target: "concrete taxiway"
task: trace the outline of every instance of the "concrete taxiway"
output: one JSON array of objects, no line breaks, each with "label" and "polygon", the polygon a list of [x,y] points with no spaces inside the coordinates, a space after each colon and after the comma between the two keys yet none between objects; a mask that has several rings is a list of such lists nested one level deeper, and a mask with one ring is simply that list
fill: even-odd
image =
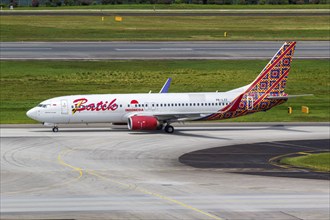
[{"label": "concrete taxiway", "polygon": [[[3,60],[117,60],[128,60],[133,59],[137,60],[141,59],[145,60],[160,59],[232,59],[270,59],[278,50],[282,45],[284,41],[237,41],[233,42],[225,41],[211,41],[205,42],[197,41],[163,42],[0,42],[0,59]],[[330,45],[329,41],[298,41],[295,53],[295,59],[330,59]]]},{"label": "concrete taxiway", "polygon": [[[29,219],[41,218],[48,219],[205,219],[329,219],[329,180],[250,175],[229,172],[224,168],[196,168],[180,163],[178,158],[187,153],[208,148],[233,146],[239,144],[252,144],[258,142],[273,142],[295,140],[306,140],[329,139],[330,124],[285,124],[281,125],[253,124],[237,124],[233,126],[225,124],[178,126],[174,134],[167,134],[161,131],[147,132],[127,131],[126,127],[96,127],[60,128],[60,132],[54,133],[47,127],[19,128],[1,127],[1,218],[8,219],[24,218]],[[288,147],[283,144],[282,148]]]}]

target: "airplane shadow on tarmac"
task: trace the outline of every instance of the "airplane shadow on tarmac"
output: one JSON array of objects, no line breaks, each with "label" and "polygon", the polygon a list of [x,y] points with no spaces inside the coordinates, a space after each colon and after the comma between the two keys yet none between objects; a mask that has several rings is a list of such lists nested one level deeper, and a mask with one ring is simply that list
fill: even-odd
[{"label": "airplane shadow on tarmac", "polygon": [[[79,128],[81,129],[73,128],[59,128],[59,133],[91,133],[89,132],[98,133],[104,132],[109,133],[119,133],[126,132],[131,135],[150,135],[159,134],[170,135],[190,137],[195,137],[211,139],[224,140],[232,140],[229,138],[218,137],[206,135],[193,133],[188,133],[192,131],[194,132],[198,131],[202,132],[215,131],[223,132],[232,131],[254,131],[275,130],[279,130],[283,131],[284,130],[298,132],[306,132],[308,131],[297,130],[286,126],[276,125],[277,126],[262,127],[262,128],[258,127],[252,128],[254,127],[244,128],[240,127],[238,128],[216,127],[199,127],[201,128],[196,127],[190,128],[192,127],[177,127],[174,133],[170,134],[166,133],[162,130],[135,131],[131,131],[124,127],[117,127],[109,129],[105,128]],[[43,130],[33,131],[36,132],[43,132],[47,133],[51,132],[52,134],[52,129],[47,129]]]}]

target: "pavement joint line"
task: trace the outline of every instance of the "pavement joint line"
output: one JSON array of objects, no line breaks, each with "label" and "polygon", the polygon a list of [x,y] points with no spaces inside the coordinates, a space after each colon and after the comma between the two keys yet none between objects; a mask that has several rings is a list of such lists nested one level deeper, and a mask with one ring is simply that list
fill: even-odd
[{"label": "pavement joint line", "polygon": [[86,170],[86,172],[90,174],[107,181],[109,181],[113,183],[119,184],[119,185],[127,187],[139,192],[156,197],[157,197],[163,200],[179,205],[183,207],[199,213],[209,217],[209,218],[219,220],[223,220],[223,219],[215,215],[211,214],[207,212],[191,206],[187,204],[171,198],[148,190],[141,187],[132,188],[130,184],[120,182],[106,177],[92,170]]},{"label": "pavement joint line", "polygon": [[[203,215],[207,216],[212,219],[220,220],[224,220],[223,219],[215,215],[209,213],[200,209],[194,207],[187,204],[171,198],[148,190],[141,187],[139,187],[133,188],[132,185],[115,180],[106,177],[92,170],[86,170],[85,168],[85,172],[89,174],[97,177],[104,180],[120,185],[121,187],[130,188],[133,190],[149,195],[159,198],[168,202],[170,202],[179,205],[183,207],[199,213]],[[83,169],[72,165],[66,162],[62,159],[62,156],[69,153],[75,151],[72,149],[67,149],[69,150],[62,151],[59,153],[57,159],[59,164],[70,168],[74,171],[79,172],[79,176],[76,178],[79,179],[83,176]]]}]

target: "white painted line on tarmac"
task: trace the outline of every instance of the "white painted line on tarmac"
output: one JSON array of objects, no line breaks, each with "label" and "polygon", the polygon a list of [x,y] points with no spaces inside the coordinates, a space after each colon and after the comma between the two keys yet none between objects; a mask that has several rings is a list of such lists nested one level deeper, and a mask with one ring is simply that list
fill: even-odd
[{"label": "white painted line on tarmac", "polygon": [[194,49],[190,48],[115,48],[116,51],[191,51]]}]

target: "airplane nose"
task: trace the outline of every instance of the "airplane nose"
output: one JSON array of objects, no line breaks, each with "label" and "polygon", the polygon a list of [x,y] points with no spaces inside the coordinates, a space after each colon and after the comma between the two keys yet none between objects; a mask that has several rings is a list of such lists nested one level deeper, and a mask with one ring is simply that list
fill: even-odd
[{"label": "airplane nose", "polygon": [[36,120],[37,114],[37,112],[35,108],[34,108],[30,109],[30,110],[26,112],[26,115],[30,118]]}]

